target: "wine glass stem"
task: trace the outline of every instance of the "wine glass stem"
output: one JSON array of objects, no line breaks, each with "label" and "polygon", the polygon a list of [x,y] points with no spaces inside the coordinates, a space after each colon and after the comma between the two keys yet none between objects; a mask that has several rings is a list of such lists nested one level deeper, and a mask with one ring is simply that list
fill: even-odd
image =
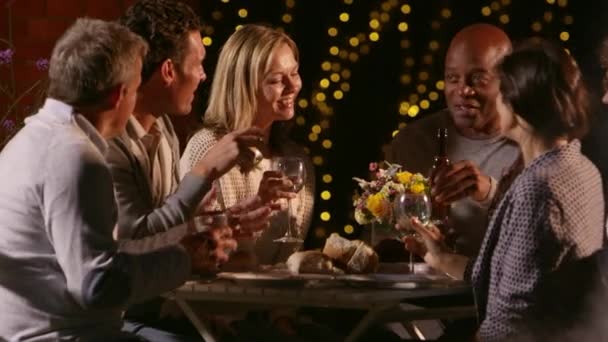
[{"label": "wine glass stem", "polygon": [[287,230],[285,234],[285,237],[292,237],[291,222],[291,199],[288,199],[287,202],[288,205],[287,210]]},{"label": "wine glass stem", "polygon": [[410,251],[409,256],[409,267],[410,273],[414,274],[414,267],[413,256],[413,252]]}]

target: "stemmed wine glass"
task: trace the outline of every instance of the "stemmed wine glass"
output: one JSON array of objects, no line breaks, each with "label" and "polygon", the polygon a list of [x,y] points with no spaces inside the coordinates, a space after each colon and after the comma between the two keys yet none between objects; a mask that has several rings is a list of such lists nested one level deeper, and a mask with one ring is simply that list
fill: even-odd
[{"label": "stemmed wine glass", "polygon": [[[306,177],[306,171],[305,164],[302,158],[289,156],[291,157],[280,157],[275,160],[275,169],[281,171],[284,175],[290,179],[293,184],[292,192],[297,193],[303,188]],[[288,198],[287,221],[287,230],[284,236],[274,240],[275,242],[286,243],[302,243],[303,239],[293,235],[292,231],[291,212],[291,200]]]},{"label": "stemmed wine glass", "polygon": [[[431,216],[431,204],[430,197],[426,194],[402,193],[395,198],[393,212],[395,220],[400,225],[399,233],[401,238],[408,236],[415,236],[415,232],[411,224],[411,218],[416,217],[424,225],[429,223]],[[414,273],[413,253],[410,251],[409,264],[410,273]]]}]

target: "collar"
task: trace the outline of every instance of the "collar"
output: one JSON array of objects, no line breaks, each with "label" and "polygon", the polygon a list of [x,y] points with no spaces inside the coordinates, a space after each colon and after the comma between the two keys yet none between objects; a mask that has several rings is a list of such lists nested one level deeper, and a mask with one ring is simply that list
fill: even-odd
[{"label": "collar", "polygon": [[74,112],[73,107],[61,101],[51,98],[47,98],[41,108],[35,116],[30,117],[25,120],[26,124],[37,118],[43,121],[65,125],[75,125],[84,133],[103,155],[107,152],[108,146],[105,140],[98,131],[86,117],[80,114]]},{"label": "collar", "polygon": [[142,138],[148,134],[141,124],[135,117],[136,116],[132,115],[129,118],[129,124],[132,128],[132,133],[135,135],[131,138],[136,138],[137,140],[141,140]]},{"label": "collar", "polygon": [[164,127],[161,117],[157,118],[152,127],[150,131],[151,132],[147,132],[141,124],[135,117],[134,115],[130,115],[128,125],[132,128],[130,131],[131,138],[138,139],[136,140],[141,140],[147,135],[151,133],[158,132],[156,133],[162,134]]}]

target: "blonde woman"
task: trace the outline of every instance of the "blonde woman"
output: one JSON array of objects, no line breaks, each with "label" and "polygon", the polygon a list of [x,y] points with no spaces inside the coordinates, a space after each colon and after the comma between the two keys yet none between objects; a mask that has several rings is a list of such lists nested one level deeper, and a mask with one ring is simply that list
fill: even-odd
[{"label": "blonde woman", "polygon": [[260,264],[272,264],[283,261],[299,246],[291,243],[279,243],[272,241],[284,235],[289,217],[296,233],[303,239],[306,235],[311,221],[314,197],[314,171],[309,159],[301,147],[287,139],[286,122],[293,118],[296,98],[301,88],[301,81],[299,73],[298,50],[293,40],[285,34],[269,27],[257,25],[245,25],[231,36],[222,48],[214,76],[209,101],[204,120],[204,127],[194,135],[188,143],[181,159],[180,169],[183,175],[189,171],[224,134],[254,125],[264,131],[264,144],[260,151],[263,157],[260,162],[253,170],[245,171],[236,166],[217,181],[219,186],[215,206],[221,210],[232,207],[240,200],[251,197],[264,190],[260,185],[264,172],[272,169],[272,158],[280,156],[297,156],[304,159],[306,167],[305,185],[291,201],[291,214],[284,210],[273,217],[269,228],[253,237],[239,239],[239,248],[252,251]]}]

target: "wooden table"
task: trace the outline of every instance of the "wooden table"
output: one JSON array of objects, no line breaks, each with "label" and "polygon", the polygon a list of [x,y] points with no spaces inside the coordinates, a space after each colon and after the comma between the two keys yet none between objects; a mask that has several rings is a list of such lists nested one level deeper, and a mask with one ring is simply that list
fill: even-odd
[{"label": "wooden table", "polygon": [[[367,313],[349,335],[346,341],[356,341],[372,324],[418,320],[475,317],[476,311],[472,300],[467,304],[454,304],[448,299],[457,296],[472,296],[471,287],[462,281],[457,281],[441,275],[380,274],[359,276],[299,275],[291,276],[262,273],[220,273],[216,278],[190,281],[169,294],[192,322],[206,341],[217,341],[209,330],[192,309],[190,303],[196,301],[240,304],[245,308],[253,306],[258,308],[313,307],[366,309]],[[423,305],[426,300],[441,304],[430,306]],[[416,305],[411,304],[412,299],[416,301]]]}]

